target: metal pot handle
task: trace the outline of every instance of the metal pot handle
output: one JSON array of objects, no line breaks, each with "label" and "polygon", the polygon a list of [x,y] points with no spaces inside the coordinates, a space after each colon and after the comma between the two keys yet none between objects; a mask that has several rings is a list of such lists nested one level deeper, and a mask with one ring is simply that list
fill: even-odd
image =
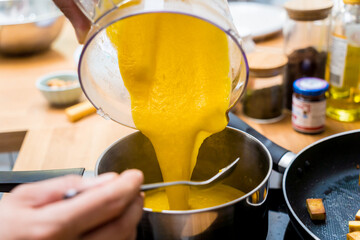
[{"label": "metal pot handle", "polygon": [[48,179],[68,175],[77,175],[82,176],[84,172],[85,168],[74,168],[70,169],[64,169],[48,170],[26,171],[0,171],[0,192],[9,192],[18,185],[20,184],[34,182]]},{"label": "metal pot handle", "polygon": [[258,132],[243,121],[234,114],[231,112],[229,112],[229,122],[228,126],[241,130],[255,137],[267,147],[271,155],[273,163],[274,169],[275,170],[281,173],[283,173],[293,159],[295,158],[296,154],[295,154],[288,150],[278,145],[267,138]]}]

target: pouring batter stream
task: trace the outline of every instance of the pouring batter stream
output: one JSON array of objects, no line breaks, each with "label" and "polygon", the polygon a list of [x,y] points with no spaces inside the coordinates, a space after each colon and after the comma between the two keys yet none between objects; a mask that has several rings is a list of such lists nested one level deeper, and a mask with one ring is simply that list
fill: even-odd
[{"label": "pouring batter stream", "polygon": [[[205,138],[224,129],[227,124],[226,112],[229,106],[231,90],[230,66],[228,37],[222,30],[207,22],[194,17],[181,14],[169,13],[148,13],[127,18],[113,24],[107,28],[107,34],[118,52],[119,67],[124,83],[130,94],[131,100],[132,115],[136,128],[149,138],[153,145],[159,162],[164,181],[190,180],[196,161],[199,149]],[[185,210],[195,207],[189,205],[189,187],[183,186],[166,188],[166,193],[171,210]],[[145,200],[145,207],[151,207],[151,197],[158,203],[158,198],[165,198],[161,194],[155,193]],[[165,210],[167,206],[156,206]],[[230,200],[226,197],[223,202]],[[240,196],[236,195],[232,200]]]}]

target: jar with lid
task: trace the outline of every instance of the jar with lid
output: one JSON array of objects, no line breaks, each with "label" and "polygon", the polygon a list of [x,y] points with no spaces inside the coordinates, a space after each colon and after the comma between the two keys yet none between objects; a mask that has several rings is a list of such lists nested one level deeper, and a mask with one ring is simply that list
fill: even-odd
[{"label": "jar with lid", "polygon": [[325,78],[330,82],[330,87],[328,92],[327,115],[328,116],[339,121],[350,122],[360,120],[360,0],[343,0],[344,4],[343,10],[336,17],[333,24],[330,41],[331,45],[328,63],[329,67]]},{"label": "jar with lid", "polygon": [[285,53],[288,57],[288,62],[285,75],[285,105],[287,109],[291,110],[292,103],[293,83],[295,80],[303,77],[315,77],[323,79],[325,78],[325,71],[329,45],[328,42],[331,24],[331,10],[334,3],[330,0],[291,0],[293,1],[286,2],[284,6],[288,14],[288,18],[283,30],[285,40],[284,45],[284,49]]},{"label": "jar with lid", "polygon": [[283,117],[284,101],[284,69],[287,62],[286,56],[281,53],[264,49],[258,49],[248,54],[249,70],[249,78],[247,88],[243,98],[243,114],[258,123],[270,123],[278,121]]},{"label": "jar with lid", "polygon": [[314,134],[322,132],[325,128],[326,112],[326,100],[325,93],[328,89],[329,85],[325,80],[317,78],[302,78],[297,80],[293,83],[293,87],[292,112],[292,125],[295,130],[302,133],[310,134]]}]

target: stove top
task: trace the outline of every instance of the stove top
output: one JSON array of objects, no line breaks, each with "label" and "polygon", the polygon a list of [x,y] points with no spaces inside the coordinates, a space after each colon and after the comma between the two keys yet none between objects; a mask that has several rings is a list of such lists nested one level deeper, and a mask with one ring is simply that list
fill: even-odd
[{"label": "stove top", "polygon": [[269,189],[269,213],[268,234],[266,240],[303,240],[296,231],[291,222],[289,217],[287,213],[286,205],[284,199],[283,194],[281,189]]},{"label": "stove top", "polygon": [[281,187],[281,183],[283,175],[273,171],[270,180],[270,188],[268,197],[269,207],[269,213],[268,234],[266,240],[302,240],[302,239],[295,229],[290,221],[289,215],[287,214],[287,210],[286,205]]}]

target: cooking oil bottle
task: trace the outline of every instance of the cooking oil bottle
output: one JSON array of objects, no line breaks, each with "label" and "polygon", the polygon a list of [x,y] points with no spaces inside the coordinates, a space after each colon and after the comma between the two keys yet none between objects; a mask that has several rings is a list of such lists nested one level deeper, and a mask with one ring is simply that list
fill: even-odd
[{"label": "cooking oil bottle", "polygon": [[327,116],[340,121],[349,122],[360,120],[360,0],[343,0],[344,6],[341,12],[335,18],[332,29],[330,52],[328,62],[328,67],[326,77],[330,84],[329,90],[327,94]]}]

